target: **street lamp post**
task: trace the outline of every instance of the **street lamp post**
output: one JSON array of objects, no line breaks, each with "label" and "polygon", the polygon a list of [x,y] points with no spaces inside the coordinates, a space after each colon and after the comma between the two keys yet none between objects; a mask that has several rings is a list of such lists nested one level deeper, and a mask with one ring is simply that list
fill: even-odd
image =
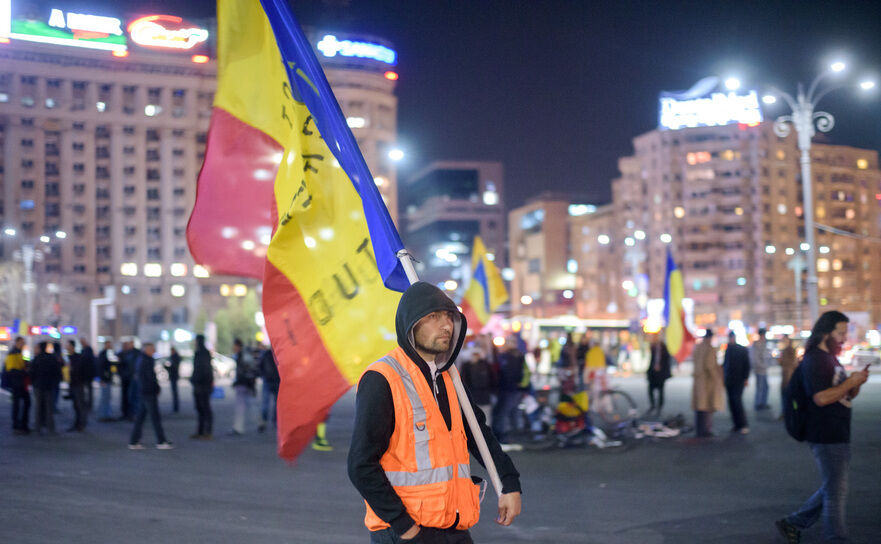
[{"label": "street lamp post", "polygon": [[[800,161],[802,177],[803,210],[805,229],[805,241],[807,245],[806,279],[810,322],[814,324],[819,314],[818,285],[816,254],[814,208],[810,150],[813,137],[817,131],[828,132],[834,127],[835,119],[829,112],[814,111],[820,100],[830,92],[844,87],[843,83],[823,86],[819,85],[830,76],[845,69],[844,63],[836,62],[815,78],[806,94],[803,85],[799,83],[796,97],[775,88],[771,89],[772,94],[764,98],[764,103],[771,104],[775,102],[775,95],[782,97],[791,109],[792,114],[778,117],[774,123],[774,133],[781,138],[787,138],[793,126],[797,134],[797,144],[800,151]],[[864,82],[859,86],[867,91],[875,85],[871,82]]]}]

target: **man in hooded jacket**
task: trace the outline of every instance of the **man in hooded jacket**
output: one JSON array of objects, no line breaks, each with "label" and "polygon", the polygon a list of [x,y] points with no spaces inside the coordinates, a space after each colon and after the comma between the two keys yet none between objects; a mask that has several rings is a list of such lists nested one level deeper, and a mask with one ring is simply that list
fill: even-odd
[{"label": "man in hooded jacket", "polygon": [[[469,452],[481,460],[469,427],[465,424],[458,399],[447,371],[452,366],[465,338],[467,326],[465,317],[441,290],[427,282],[417,282],[409,287],[400,300],[396,315],[398,347],[366,369],[358,385],[355,426],[348,458],[348,475],[365,500],[367,508],[365,520],[372,544],[405,542],[424,543],[473,543],[468,530],[479,518],[479,492],[470,475]],[[497,523],[509,526],[521,510],[519,474],[485,423],[484,413],[471,403],[502,483],[502,495],[499,499]]]}]

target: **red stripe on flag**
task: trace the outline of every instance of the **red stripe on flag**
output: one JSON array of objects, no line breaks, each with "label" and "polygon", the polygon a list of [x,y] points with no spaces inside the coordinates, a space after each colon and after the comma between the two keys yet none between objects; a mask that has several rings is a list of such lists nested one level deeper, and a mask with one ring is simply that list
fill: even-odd
[{"label": "red stripe on flag", "polygon": [[678,352],[674,356],[679,362],[683,362],[691,353],[695,344],[695,338],[686,326],[684,310],[679,309],[680,319],[682,324],[683,336]]},{"label": "red stripe on flag", "polygon": [[477,314],[470,303],[467,299],[463,299],[460,304],[463,314],[465,315],[468,326],[472,330],[474,334],[479,334],[485,324],[481,322]]},{"label": "red stripe on flag", "polygon": [[338,370],[329,352],[325,346],[300,294],[283,273],[268,260],[265,263],[263,310],[267,329],[278,365],[281,381],[277,406],[278,428],[278,455],[291,462],[313,438],[317,424],[323,421],[332,406],[351,386],[346,379]]},{"label": "red stripe on flag", "polygon": [[274,182],[283,148],[277,142],[261,131],[241,121],[224,110],[215,107],[212,114],[203,166],[199,174],[195,204],[187,228],[188,243],[195,262],[207,266],[213,274],[224,274],[262,278],[266,247],[261,241],[261,237],[269,234],[273,225],[270,211],[274,203]]}]

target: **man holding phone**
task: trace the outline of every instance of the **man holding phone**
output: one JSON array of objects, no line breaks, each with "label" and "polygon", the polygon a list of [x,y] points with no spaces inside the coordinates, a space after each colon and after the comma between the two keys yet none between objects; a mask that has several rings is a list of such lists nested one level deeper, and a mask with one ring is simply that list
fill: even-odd
[{"label": "man holding phone", "polygon": [[849,320],[842,312],[830,311],[823,314],[814,325],[805,347],[805,353],[802,364],[805,389],[812,400],[808,407],[806,437],[820,470],[821,486],[797,511],[775,523],[787,543],[800,542],[800,531],[809,527],[822,517],[825,540],[831,542],[848,542],[845,518],[850,452],[851,401],[858,395],[862,384],[868,380],[868,367],[848,375],[837,359],[846,338]]}]

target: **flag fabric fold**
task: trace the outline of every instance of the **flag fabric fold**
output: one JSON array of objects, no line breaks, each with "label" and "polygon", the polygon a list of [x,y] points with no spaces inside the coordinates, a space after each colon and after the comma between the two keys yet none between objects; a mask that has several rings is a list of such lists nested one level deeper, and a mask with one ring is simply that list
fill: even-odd
[{"label": "flag fabric fold", "polygon": [[461,303],[462,311],[466,316],[469,326],[473,331],[478,332],[487,324],[493,312],[508,300],[509,296],[500,273],[493,261],[489,260],[485,246],[480,236],[475,236],[472,252],[471,277]]},{"label": "flag fabric fold", "polygon": [[664,292],[666,325],[665,340],[669,352],[680,362],[684,361],[690,354],[695,344],[695,338],[687,327],[682,301],[685,296],[684,284],[681,272],[676,265],[669,247],[667,251],[666,276]]},{"label": "flag fabric fold", "polygon": [[[400,293],[409,283],[395,255],[403,246],[315,56],[284,1],[226,0],[218,2],[218,87],[204,165],[200,175],[197,202],[188,227],[188,238],[196,261],[216,254],[217,263],[207,263],[215,273],[263,276],[263,314],[281,378],[278,400],[278,453],[290,461],[308,444],[318,423],[324,420],[333,403],[356,382],[365,367],[395,346],[394,316]],[[254,230],[258,216],[266,221],[263,230]],[[205,217],[222,209],[224,217]]]}]

